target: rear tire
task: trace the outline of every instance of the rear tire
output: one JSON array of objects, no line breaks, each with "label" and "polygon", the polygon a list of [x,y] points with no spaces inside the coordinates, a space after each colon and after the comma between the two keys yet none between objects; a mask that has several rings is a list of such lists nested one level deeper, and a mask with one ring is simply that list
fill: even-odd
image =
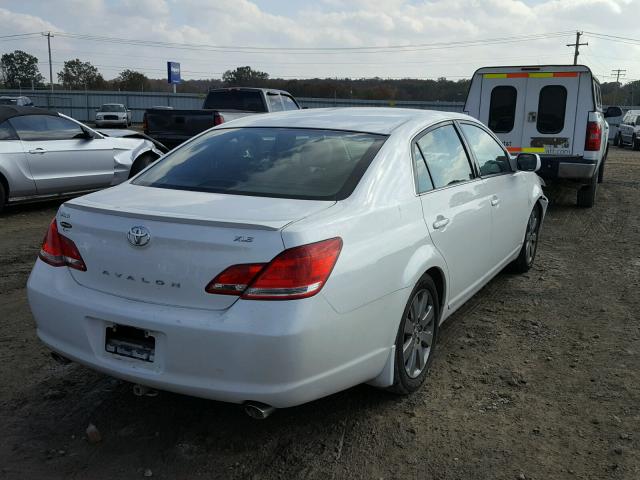
[{"label": "rear tire", "polygon": [[598,170],[598,174],[597,183],[603,183],[604,175],[605,164],[608,157],[608,146],[607,149],[603,158],[601,162],[600,166]]},{"label": "rear tire", "polygon": [[130,178],[136,175],[141,171],[152,163],[158,158],[155,154],[149,153],[145,153],[136,159],[133,164],[130,171],[129,178]]},{"label": "rear tire", "polygon": [[632,149],[636,151],[640,150],[640,139],[639,139],[634,135],[632,138],[632,143],[631,141]]},{"label": "rear tire", "polygon": [[0,213],[2,213],[6,205],[7,201],[7,193],[4,186],[2,182],[0,182]]},{"label": "rear tire", "polygon": [[405,307],[398,331],[395,344],[394,381],[392,386],[387,389],[395,394],[408,395],[418,390],[424,382],[433,359],[437,338],[440,309],[437,290],[433,281],[429,275],[425,274],[414,288]]},{"label": "rear tire", "polygon": [[613,145],[617,147],[622,146],[621,143],[620,137],[620,133],[617,133],[615,137],[614,138]]},{"label": "rear tire", "polygon": [[597,188],[598,180],[598,172],[596,171],[593,176],[589,185],[585,185],[581,187],[578,191],[577,196],[577,206],[584,208],[591,208],[595,203]]},{"label": "rear tire", "polygon": [[523,243],[518,257],[509,265],[509,269],[511,272],[520,274],[525,273],[530,270],[534,263],[538,244],[540,227],[542,218],[542,212],[540,207],[537,203],[532,211],[528,220]]}]

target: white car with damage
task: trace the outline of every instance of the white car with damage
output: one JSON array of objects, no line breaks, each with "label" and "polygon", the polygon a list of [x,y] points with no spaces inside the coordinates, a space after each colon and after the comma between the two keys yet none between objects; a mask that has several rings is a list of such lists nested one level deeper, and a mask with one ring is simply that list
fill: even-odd
[{"label": "white car with damage", "polygon": [[8,203],[43,200],[64,196],[71,196],[115,185],[124,181],[147,166],[166,152],[163,146],[142,134],[126,130],[94,130],[69,117],[59,113],[31,107],[0,106],[0,212]]}]

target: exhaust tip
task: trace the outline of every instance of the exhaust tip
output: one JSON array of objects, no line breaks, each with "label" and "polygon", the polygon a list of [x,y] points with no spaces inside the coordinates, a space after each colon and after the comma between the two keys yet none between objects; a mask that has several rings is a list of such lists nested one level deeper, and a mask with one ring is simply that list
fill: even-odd
[{"label": "exhaust tip", "polygon": [[62,365],[67,365],[71,363],[72,363],[71,360],[55,352],[51,352],[51,357],[58,363]]},{"label": "exhaust tip", "polygon": [[147,397],[155,397],[159,394],[158,390],[142,385],[138,384],[134,384],[132,388],[134,395],[140,397],[146,396]]},{"label": "exhaust tip", "polygon": [[263,420],[270,416],[275,410],[275,408],[269,405],[264,404],[259,402],[246,402],[244,405],[245,412],[249,417],[260,420]]}]

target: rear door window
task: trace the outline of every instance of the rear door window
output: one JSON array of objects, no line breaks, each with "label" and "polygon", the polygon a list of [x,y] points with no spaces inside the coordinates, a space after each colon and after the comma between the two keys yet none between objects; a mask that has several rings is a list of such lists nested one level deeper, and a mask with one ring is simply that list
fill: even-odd
[{"label": "rear door window", "polygon": [[537,130],[543,134],[556,134],[562,131],[564,127],[567,98],[567,91],[565,87],[561,85],[547,85],[540,90],[537,117]]},{"label": "rear door window", "polygon": [[287,110],[298,110],[299,108],[295,101],[289,96],[287,95],[282,95],[282,100],[284,105],[284,109]]},{"label": "rear door window", "polygon": [[417,143],[424,157],[435,188],[440,188],[467,181],[474,178],[470,163],[461,141],[453,125],[444,125],[428,132],[419,139]]},{"label": "rear door window", "polygon": [[387,136],[365,133],[311,129],[281,128],[239,128],[214,130],[188,143],[167,155],[134,181],[138,185],[161,188],[230,194],[317,200],[342,200],[350,195],[385,140]]},{"label": "rear door window", "polygon": [[514,126],[517,100],[517,89],[512,86],[498,86],[493,88],[491,93],[489,117],[489,128],[496,133],[506,133],[511,132]]},{"label": "rear door window", "polygon": [[268,109],[272,112],[275,112],[284,110],[280,95],[276,94],[268,93],[267,95],[267,99],[269,103],[270,108]]}]

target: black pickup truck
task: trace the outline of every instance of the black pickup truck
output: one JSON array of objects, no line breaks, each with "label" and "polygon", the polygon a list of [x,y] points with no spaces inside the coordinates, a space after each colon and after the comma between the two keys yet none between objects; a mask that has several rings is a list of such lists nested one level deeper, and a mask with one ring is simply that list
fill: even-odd
[{"label": "black pickup truck", "polygon": [[181,110],[159,107],[146,110],[143,122],[144,133],[170,148],[174,147],[205,130],[228,121],[250,115],[288,110],[301,109],[295,99],[288,92],[270,89],[234,87],[212,90],[208,93],[200,110]]}]

